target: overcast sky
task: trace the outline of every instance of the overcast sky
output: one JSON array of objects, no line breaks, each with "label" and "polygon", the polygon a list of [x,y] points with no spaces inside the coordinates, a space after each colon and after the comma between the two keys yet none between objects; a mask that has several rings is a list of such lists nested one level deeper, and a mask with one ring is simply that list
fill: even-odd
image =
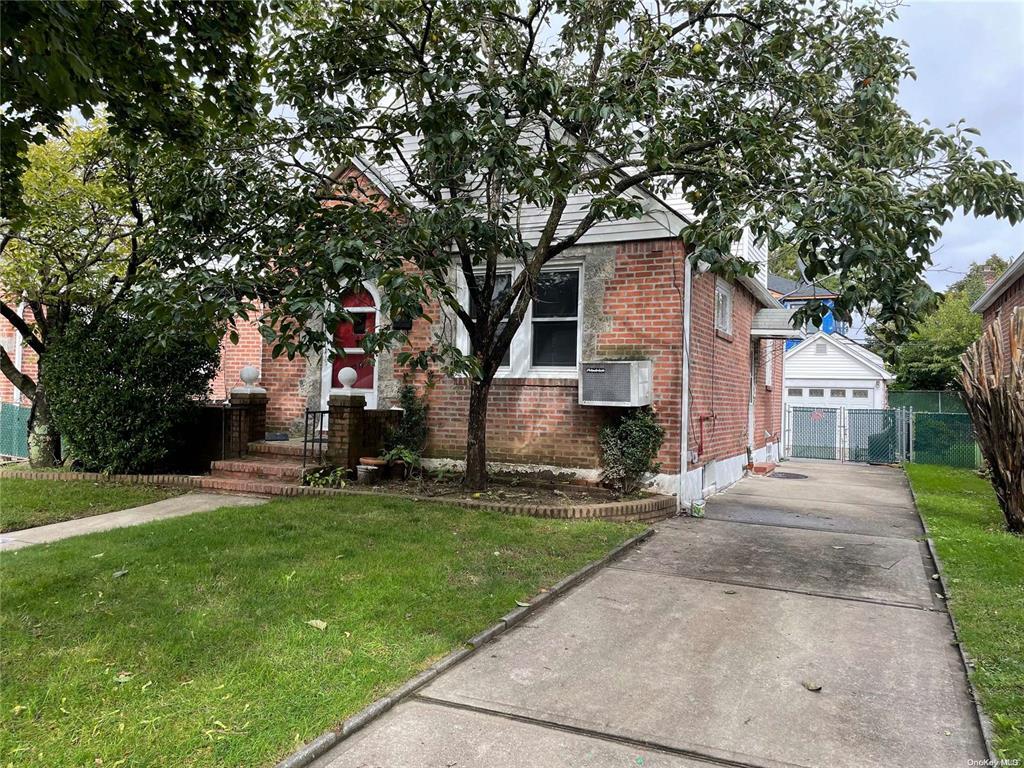
[{"label": "overcast sky", "polygon": [[[891,34],[909,42],[911,60],[917,70],[918,80],[906,82],[901,92],[901,102],[916,119],[928,118],[934,125],[944,126],[962,117],[981,131],[980,144],[988,150],[991,157],[1008,160],[1019,176],[1024,176],[1024,0],[913,0],[900,9],[900,20],[891,27]],[[959,278],[972,261],[982,260],[994,252],[1010,261],[1024,250],[1024,223],[1011,228],[1008,223],[991,219],[976,219],[958,215],[944,228],[944,235],[933,257],[935,266],[928,274],[928,281],[939,290]]]}]

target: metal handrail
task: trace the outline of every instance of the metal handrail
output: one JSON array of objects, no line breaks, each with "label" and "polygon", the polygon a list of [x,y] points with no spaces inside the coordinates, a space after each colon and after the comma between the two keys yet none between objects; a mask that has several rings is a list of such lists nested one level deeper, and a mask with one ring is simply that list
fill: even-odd
[{"label": "metal handrail", "polygon": [[325,448],[327,441],[324,427],[329,411],[321,410],[306,409],[304,421],[303,452],[303,468],[307,467],[307,461],[311,461],[318,465],[322,465],[324,461]]}]

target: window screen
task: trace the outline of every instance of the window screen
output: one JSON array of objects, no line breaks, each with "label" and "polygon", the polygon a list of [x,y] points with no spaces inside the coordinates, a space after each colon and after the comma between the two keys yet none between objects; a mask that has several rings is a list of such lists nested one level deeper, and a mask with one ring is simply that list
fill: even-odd
[{"label": "window screen", "polygon": [[580,273],[578,269],[542,272],[538,281],[536,298],[533,304],[532,341],[532,362],[534,366],[575,366],[577,362],[577,340]]}]

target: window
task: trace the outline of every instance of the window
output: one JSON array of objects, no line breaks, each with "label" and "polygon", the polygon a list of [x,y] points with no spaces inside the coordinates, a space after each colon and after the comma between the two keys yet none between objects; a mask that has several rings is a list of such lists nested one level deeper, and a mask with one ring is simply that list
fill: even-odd
[{"label": "window", "polygon": [[576,269],[545,271],[541,273],[533,306],[532,325],[532,365],[537,366],[577,366],[577,334],[578,328],[580,271]]},{"label": "window", "polygon": [[[492,302],[496,302],[511,288],[511,273],[500,273],[496,275],[495,283],[492,295]],[[500,365],[507,368],[511,361],[511,344],[510,348],[506,350]],[[473,319],[477,318],[479,308],[471,296],[470,305],[470,314]],[[476,275],[479,285],[484,281],[484,274]],[[502,331],[505,326],[505,322],[501,322],[498,327],[498,334]]]},{"label": "window", "polygon": [[719,279],[716,283],[715,304],[715,329],[726,334],[732,334],[732,324],[733,290],[729,284]]},{"label": "window", "polygon": [[824,389],[818,388],[813,388],[808,390],[808,396],[817,398],[824,397]]},{"label": "window", "polygon": [[869,396],[869,390],[865,389],[853,389],[852,392],[852,397],[855,399],[867,399]]},{"label": "window", "polygon": [[815,348],[815,354],[822,355],[827,354],[827,350],[828,344],[824,341],[817,341]]},{"label": "window", "polygon": [[787,391],[787,396],[792,397],[803,397],[803,388],[788,388]]},{"label": "window", "polygon": [[773,387],[774,358],[775,344],[774,340],[765,340],[762,342],[764,349],[763,353],[764,359],[764,387],[769,388]]},{"label": "window", "polygon": [[830,397],[833,398],[845,399],[846,395],[846,389],[830,389]]}]

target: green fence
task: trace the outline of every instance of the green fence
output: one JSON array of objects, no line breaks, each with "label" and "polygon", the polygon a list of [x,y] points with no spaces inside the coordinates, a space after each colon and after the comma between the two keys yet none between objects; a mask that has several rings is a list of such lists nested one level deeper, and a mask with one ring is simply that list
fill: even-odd
[{"label": "green fence", "polygon": [[901,409],[850,409],[846,411],[847,427],[847,457],[849,461],[872,463],[895,463],[903,459],[904,450],[899,437],[906,432],[903,426],[907,413]]},{"label": "green fence", "polygon": [[974,436],[972,424],[969,415],[958,413],[922,413],[914,412],[913,416],[911,462],[918,463],[973,468],[981,466],[981,455]]},{"label": "green fence", "polygon": [[966,410],[963,404],[960,393],[952,391],[890,391],[888,393],[888,403],[891,408],[911,408],[915,411],[944,414],[948,413],[965,414]]},{"label": "green fence", "polygon": [[28,456],[28,422],[30,407],[7,403],[0,403],[0,456],[24,458]]}]

